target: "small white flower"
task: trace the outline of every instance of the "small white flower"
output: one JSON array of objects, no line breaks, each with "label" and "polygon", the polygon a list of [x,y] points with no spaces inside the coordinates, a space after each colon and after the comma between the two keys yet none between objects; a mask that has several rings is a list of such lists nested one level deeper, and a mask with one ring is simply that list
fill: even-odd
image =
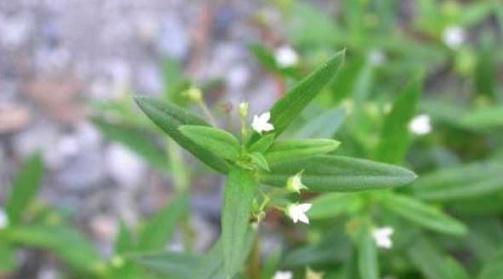
[{"label": "small white flower", "polygon": [[306,214],[312,206],[313,205],[308,203],[305,203],[301,204],[292,204],[288,206],[287,211],[287,215],[292,219],[294,223],[301,222],[306,223],[304,224],[309,224],[309,220]]},{"label": "small white flower", "polygon": [[299,59],[297,54],[295,50],[289,46],[283,46],[275,50],[275,60],[279,67],[284,68],[291,67],[297,65]]},{"label": "small white flower", "polygon": [[292,192],[294,192],[301,193],[299,192],[303,189],[307,189],[307,188],[302,182],[302,172],[300,172],[295,175],[288,178],[287,183],[287,189]]},{"label": "small white flower", "polygon": [[384,53],[380,50],[371,50],[368,55],[368,59],[371,65],[375,66],[379,66],[383,64],[385,62],[386,58]]},{"label": "small white flower", "polygon": [[292,279],[293,277],[293,276],[292,272],[288,271],[277,271],[274,275],[272,279]]},{"label": "small white flower", "polygon": [[271,116],[269,111],[258,116],[256,114],[253,118],[252,125],[253,130],[254,130],[259,133],[266,132],[274,130],[274,126],[270,123],[269,122]]},{"label": "small white flower", "polygon": [[381,248],[389,249],[392,247],[392,243],[391,236],[394,232],[393,228],[389,227],[384,227],[380,228],[377,228],[372,231],[372,235],[375,241],[377,246]]},{"label": "small white flower", "polygon": [[409,123],[409,128],[410,132],[411,132],[418,135],[424,135],[428,134],[432,131],[431,120],[428,114],[420,114],[412,119]]},{"label": "small white flower", "polygon": [[5,211],[1,208],[0,209],[0,229],[2,229],[6,228],[9,224],[8,216],[7,215]]},{"label": "small white flower", "polygon": [[466,37],[466,33],[462,27],[458,26],[449,26],[444,29],[444,30],[442,34],[442,39],[445,44],[446,45],[452,49],[456,49],[460,47],[463,42],[464,42]]}]

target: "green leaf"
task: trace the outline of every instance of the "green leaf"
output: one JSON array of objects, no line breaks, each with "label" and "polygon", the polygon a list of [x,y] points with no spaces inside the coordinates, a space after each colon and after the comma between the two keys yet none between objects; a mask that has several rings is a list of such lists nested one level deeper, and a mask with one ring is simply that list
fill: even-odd
[{"label": "green leaf", "polygon": [[0,243],[0,274],[9,272],[13,271],[16,267],[16,250],[11,246],[5,243]]},{"label": "green leaf", "polygon": [[488,130],[503,127],[503,106],[492,106],[478,109],[467,113],[461,117],[461,124],[466,127],[471,129],[478,130]]},{"label": "green leaf", "polygon": [[124,124],[108,122],[104,119],[95,117],[92,120],[93,124],[100,130],[103,135],[109,139],[120,143],[139,155],[153,166],[162,170],[166,168],[167,164],[166,152],[160,148],[152,139],[152,135],[148,136],[148,132],[142,129]]},{"label": "green leaf", "polygon": [[[224,260],[222,256],[223,252],[223,238],[221,237],[213,246],[203,258],[200,263],[195,270],[195,279],[225,279],[229,278],[226,274],[224,267]],[[242,268],[252,247],[252,245],[256,235],[256,230],[250,227],[249,227],[244,239],[241,253],[238,256],[240,257],[235,260],[235,264],[232,268],[231,274],[237,274]]]},{"label": "green leaf", "polygon": [[295,133],[295,138],[332,138],[334,134],[338,131],[346,117],[346,110],[342,107],[337,107],[323,112],[310,120]]},{"label": "green leaf", "polygon": [[238,261],[242,258],[242,254],[244,250],[244,242],[249,223],[250,214],[252,210],[252,204],[256,186],[251,172],[237,167],[231,167],[224,190],[222,213],[222,239],[224,266],[225,271],[228,277],[232,277],[234,271]]},{"label": "green leaf", "polygon": [[167,276],[174,279],[180,279],[193,278],[194,268],[196,266],[200,263],[200,258],[190,254],[164,251],[159,253],[139,255],[134,255],[130,257],[133,261],[146,269],[158,274]]},{"label": "green leaf", "polygon": [[302,158],[313,157],[311,156],[322,155],[334,151],[341,144],[338,141],[329,139],[305,139],[303,140],[290,140],[277,142],[273,143],[265,154],[267,161],[271,164],[286,162],[297,159]]},{"label": "green leaf", "polygon": [[143,227],[139,235],[138,244],[138,251],[142,251],[146,252],[149,251],[162,250],[173,234],[177,223],[183,214],[186,214],[188,206],[188,197],[185,195],[181,195],[148,220]]},{"label": "green leaf", "polygon": [[26,160],[14,179],[9,197],[6,203],[6,211],[9,218],[9,222],[12,224],[16,224],[20,222],[23,212],[35,196],[39,188],[43,174],[43,164],[41,155],[37,153],[38,154],[33,155]]},{"label": "green leaf", "polygon": [[117,254],[122,254],[126,252],[131,251],[134,246],[133,239],[131,235],[131,233],[125,222],[121,220],[119,224],[119,229],[118,234],[116,238],[114,248],[114,252]]},{"label": "green leaf", "polygon": [[463,279],[468,278],[465,272],[459,264],[447,255],[442,255],[440,251],[435,248],[432,243],[425,238],[420,236],[415,238],[408,247],[407,252],[408,255],[413,264],[420,270],[427,279]]},{"label": "green leaf", "polygon": [[464,224],[453,218],[445,214],[438,209],[420,201],[403,195],[388,193],[383,200],[383,206],[387,208],[396,214],[423,227],[446,234],[458,235],[462,235],[466,233],[466,228]]},{"label": "green leaf", "polygon": [[31,246],[48,250],[52,252],[69,265],[79,270],[89,272],[93,272],[99,263],[101,259],[99,254],[90,242],[86,239],[77,231],[67,226],[29,225],[31,226],[21,226],[11,227],[3,232],[6,239],[23,246]]},{"label": "green leaf", "polygon": [[184,125],[179,127],[179,130],[188,138],[197,144],[211,152],[215,155],[223,158],[228,160],[235,161],[239,155],[240,149],[240,145],[238,140],[231,134],[223,130],[218,129],[209,127],[199,126]]},{"label": "green leaf", "polygon": [[352,194],[336,193],[327,193],[319,196],[309,201],[311,202],[312,206],[308,213],[309,219],[319,219],[334,218],[339,216],[339,215],[351,212],[354,212],[364,206],[364,202],[359,195]]},{"label": "green leaf", "polygon": [[255,153],[251,153],[250,156],[252,158],[252,162],[261,169],[266,171],[270,171],[270,169],[268,163],[266,159],[262,153],[254,152]]},{"label": "green leaf", "polygon": [[298,173],[299,171],[304,170],[302,178],[303,182],[311,191],[326,192],[340,191],[342,192],[367,190],[401,186],[412,182],[417,177],[414,173],[404,168],[387,164],[360,159],[356,159],[342,156],[330,156],[320,156],[277,164],[270,164],[271,173],[261,173],[259,177],[261,182],[274,186],[281,187],[285,186],[288,178]]},{"label": "green leaf", "polygon": [[503,248],[500,248],[498,253],[495,256],[485,263],[477,279],[492,279],[501,278],[501,277],[503,273]]},{"label": "green leaf", "polygon": [[262,153],[266,152],[269,148],[274,142],[275,138],[275,134],[273,132],[272,134],[268,134],[263,136],[248,148],[248,151],[251,152],[258,152]]},{"label": "green leaf", "polygon": [[144,97],[135,97],[135,101],[145,114],[158,126],[180,145],[210,167],[222,173],[227,173],[228,169],[227,163],[225,161],[194,142],[182,134],[178,129],[181,125],[192,125],[209,126],[205,121],[185,110],[175,105],[157,100],[152,98]]},{"label": "green leaf", "polygon": [[[337,71],[344,59],[345,53],[344,50],[337,53],[324,64],[315,70],[305,78],[301,80],[298,84],[287,92],[281,99],[277,101],[271,109],[271,123],[274,127],[274,132],[278,137],[299,114],[321,91],[325,86],[330,81]],[[252,138],[252,142],[254,142],[260,137],[257,133]]]},{"label": "green leaf", "polygon": [[417,79],[407,85],[403,92],[398,96],[393,104],[391,112],[385,117],[379,144],[377,148],[377,160],[388,163],[401,163],[406,153],[410,140],[410,135],[408,129],[408,125],[415,113],[417,104],[419,100],[420,88],[420,84],[418,79]]},{"label": "green leaf", "polygon": [[379,279],[379,269],[377,253],[377,248],[369,227],[365,226],[360,233],[358,240],[358,268],[361,279]]},{"label": "green leaf", "polygon": [[503,165],[495,163],[489,163],[478,163],[445,169],[440,170],[420,177],[412,186],[414,195],[423,199],[433,201],[450,201],[472,199],[503,190]]}]

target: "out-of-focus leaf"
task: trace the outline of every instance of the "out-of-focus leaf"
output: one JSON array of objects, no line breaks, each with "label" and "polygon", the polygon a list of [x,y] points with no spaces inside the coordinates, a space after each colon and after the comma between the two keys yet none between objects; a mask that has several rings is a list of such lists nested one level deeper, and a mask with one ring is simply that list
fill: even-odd
[{"label": "out-of-focus leaf", "polygon": [[491,107],[487,107],[483,108],[470,112],[466,113],[461,119],[461,124],[469,128],[477,130],[486,130],[503,127],[503,106],[495,106]]},{"label": "out-of-focus leaf", "polygon": [[440,170],[430,174],[422,176],[413,184],[413,191],[414,195],[426,200],[437,201],[446,201],[467,199],[471,199],[485,195],[503,189],[503,165],[492,163],[477,163]]},{"label": "out-of-focus leaf", "polygon": [[13,271],[16,267],[16,252],[14,248],[5,243],[0,243],[0,275],[4,272],[9,272]]},{"label": "out-of-focus leaf", "polygon": [[180,145],[206,164],[219,172],[225,173],[229,170],[226,162],[192,141],[181,133],[178,128],[183,125],[192,125],[209,126],[205,121],[185,110],[175,105],[157,100],[152,98],[144,97],[136,97],[135,100],[144,113],[158,126]]},{"label": "out-of-focus leaf", "polygon": [[403,160],[409,144],[410,138],[408,129],[408,125],[415,113],[417,104],[419,100],[420,88],[419,80],[415,80],[410,83],[396,99],[393,105],[391,112],[385,117],[379,144],[377,148],[377,160],[389,163],[397,164]]},{"label": "out-of-focus leaf", "polygon": [[475,80],[474,84],[476,93],[487,97],[493,99],[495,98],[496,90],[496,68],[494,56],[494,52],[492,51],[492,47],[493,43],[492,34],[488,33],[482,33],[482,45],[478,53],[478,62],[476,68],[474,72],[475,76]]},{"label": "out-of-focus leaf", "polygon": [[[316,97],[335,74],[342,63],[345,55],[345,51],[341,51],[337,53],[325,63],[319,67],[292,88],[279,100],[274,104],[270,111],[271,115],[271,122],[274,126],[274,132],[278,137],[309,103]],[[252,138],[252,143],[259,139],[259,135],[255,133]]]},{"label": "out-of-focus leaf", "polygon": [[223,158],[232,161],[236,160],[239,154],[240,150],[240,145],[238,140],[231,134],[223,130],[217,129],[211,127],[197,126],[186,125],[178,127],[182,134],[184,135],[195,143],[211,152],[215,155]]},{"label": "out-of-focus leaf", "polygon": [[117,123],[108,122],[103,119],[95,117],[92,120],[95,126],[100,130],[103,135],[109,139],[120,143],[139,155],[153,166],[161,169],[165,169],[167,165],[166,153],[153,141],[151,135],[149,136],[147,131],[135,127]]},{"label": "out-of-focus leaf", "polygon": [[462,235],[467,232],[465,225],[457,220],[445,214],[438,209],[420,201],[400,194],[393,194],[389,193],[383,200],[383,206],[387,208],[396,214],[406,219],[424,227],[433,230],[443,233],[457,235]]},{"label": "out-of-focus leaf", "polygon": [[173,234],[177,223],[183,214],[186,214],[188,206],[188,199],[186,195],[181,195],[152,217],[147,222],[143,227],[139,235],[138,244],[138,251],[143,251],[145,252],[162,250]]},{"label": "out-of-focus leaf", "polygon": [[122,254],[131,250],[134,246],[133,237],[132,239],[131,233],[125,222],[121,220],[119,224],[119,230],[117,235],[114,247],[114,252],[118,254]]},{"label": "out-of-focus leaf", "polygon": [[22,246],[31,246],[49,250],[59,257],[63,261],[76,269],[88,272],[94,272],[100,262],[101,258],[99,254],[90,242],[86,239],[77,231],[67,226],[62,226],[30,225],[28,226],[19,226],[11,227],[4,231],[2,235],[9,240]]},{"label": "out-of-focus leaf", "polygon": [[43,173],[43,164],[41,154],[35,154],[28,158],[23,164],[19,172],[15,176],[6,205],[6,211],[9,218],[9,222],[12,224],[16,224],[20,222],[23,212],[35,196],[39,188]]},{"label": "out-of-focus leaf", "polygon": [[327,110],[318,115],[314,118],[310,120],[302,127],[295,133],[295,138],[332,138],[334,134],[338,131],[344,120],[346,115],[345,109],[341,107],[336,108]]},{"label": "out-of-focus leaf", "polygon": [[408,256],[412,262],[423,274],[428,279],[468,279],[466,272],[455,260],[446,255],[442,255],[441,252],[436,249],[430,241],[423,237],[418,237],[411,242],[407,250]]},{"label": "out-of-focus leaf", "polygon": [[138,255],[134,255],[130,257],[134,262],[155,273],[167,276],[167,278],[182,279],[193,278],[194,271],[194,267],[198,266],[200,262],[200,258],[191,254],[170,252],[166,251],[161,253]]},{"label": "out-of-focus leaf", "polygon": [[265,154],[267,161],[271,164],[281,163],[282,162],[295,160],[299,158],[303,158],[312,157],[318,155],[322,155],[330,152],[335,150],[340,144],[340,142],[334,140],[326,139],[305,139],[303,140],[293,140],[279,141],[272,144]]},{"label": "out-of-focus leaf", "polygon": [[252,203],[256,187],[252,173],[238,167],[232,167],[229,173],[225,187],[224,192],[221,223],[222,223],[222,253],[225,271],[228,278],[230,278],[234,275],[240,259],[244,257],[242,254],[245,250],[245,240],[249,225],[249,220],[252,209]]},{"label": "out-of-focus leaf", "polygon": [[482,270],[477,278],[478,279],[493,279],[500,278],[503,274],[503,247],[501,247],[498,253],[483,266]]},{"label": "out-of-focus leaf", "polygon": [[371,161],[340,156],[332,156],[326,155],[276,164],[270,164],[271,173],[261,173],[259,177],[261,182],[274,186],[283,187],[289,178],[304,169],[302,178],[303,182],[311,191],[328,192],[339,191],[343,192],[368,190],[401,186],[412,182],[417,177],[414,173],[404,168],[387,164],[375,162]]},{"label": "out-of-focus leaf", "polygon": [[359,195],[352,194],[336,193],[327,193],[319,196],[309,201],[313,207],[309,210],[308,215],[310,219],[319,219],[334,218],[338,216],[349,212],[353,212],[363,206],[364,202]]},{"label": "out-of-focus leaf", "polygon": [[362,229],[358,238],[358,268],[361,279],[379,279],[379,269],[377,253],[377,248],[369,227],[366,227]]},{"label": "out-of-focus leaf", "polygon": [[481,261],[487,261],[496,255],[501,244],[501,240],[503,239],[503,225],[497,217],[491,217],[481,218],[476,216],[466,222],[470,229],[466,240],[467,246],[472,250],[474,255]]}]

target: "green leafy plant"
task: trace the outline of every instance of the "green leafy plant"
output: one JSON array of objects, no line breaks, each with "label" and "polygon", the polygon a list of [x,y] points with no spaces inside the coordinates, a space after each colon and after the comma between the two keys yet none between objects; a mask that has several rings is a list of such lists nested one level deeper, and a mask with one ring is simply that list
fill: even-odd
[{"label": "green leafy plant", "polygon": [[[339,52],[292,88],[278,101],[274,104],[269,112],[254,117],[250,129],[247,125],[247,103],[240,104],[240,116],[243,124],[240,140],[230,133],[212,126],[194,114],[175,105],[146,97],[137,97],[136,102],[149,118],[175,141],[211,168],[227,176],[224,188],[221,225],[222,235],[216,245],[202,261],[199,272],[192,273],[191,278],[232,278],[240,271],[249,251],[247,238],[264,217],[267,208],[275,208],[283,211],[295,222],[309,223],[306,213],[312,205],[306,203],[290,202],[290,193],[304,190],[312,192],[362,191],[379,188],[390,188],[408,184],[416,178],[414,173],[401,167],[359,159],[330,154],[339,146],[339,141],[325,139],[281,140],[279,136],[299,114],[321,91],[336,73],[344,58],[344,52]],[[220,276],[212,277],[213,273],[204,272],[206,264],[218,260],[213,257],[218,258],[219,264],[215,272]],[[170,266],[169,262],[173,257],[162,255],[156,256],[166,259],[166,267]],[[141,259],[145,265],[151,265],[147,259]]]}]

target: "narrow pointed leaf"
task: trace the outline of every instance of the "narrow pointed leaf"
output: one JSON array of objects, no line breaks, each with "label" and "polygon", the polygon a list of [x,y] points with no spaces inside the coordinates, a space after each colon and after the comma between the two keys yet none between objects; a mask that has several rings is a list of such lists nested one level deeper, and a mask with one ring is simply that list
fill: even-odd
[{"label": "narrow pointed leaf", "polygon": [[233,275],[237,261],[242,257],[241,253],[243,253],[245,237],[249,226],[249,219],[252,208],[252,203],[256,186],[251,172],[237,167],[231,167],[224,190],[222,214],[222,239],[224,267],[226,273],[229,278]]},{"label": "narrow pointed leaf", "polygon": [[225,159],[233,161],[236,160],[239,154],[240,146],[239,141],[231,134],[223,130],[218,129],[209,127],[185,125],[178,128],[183,134],[197,144],[216,155]]},{"label": "narrow pointed leaf", "polygon": [[255,152],[250,154],[253,163],[261,169],[266,171],[270,171],[269,165],[266,159],[262,154],[262,153]]},{"label": "narrow pointed leaf", "polygon": [[418,200],[399,194],[389,194],[383,200],[383,206],[406,219],[426,228],[447,234],[460,235],[466,233],[466,228],[464,224],[453,218],[447,215],[440,210]]},{"label": "narrow pointed leaf", "polygon": [[304,140],[292,140],[277,142],[272,145],[265,154],[267,161],[271,164],[294,160],[301,158],[305,158],[328,153],[335,150],[341,144],[338,141],[329,139],[306,139]]},{"label": "narrow pointed leaf", "polygon": [[[344,60],[345,51],[341,51],[336,54],[324,64],[319,67],[306,77],[303,79],[294,87],[287,92],[284,97],[277,101],[271,109],[271,122],[275,128],[274,132],[278,137],[299,114],[321,91],[331,80]],[[252,138],[252,142],[258,141],[259,136],[257,133]]]},{"label": "narrow pointed leaf", "polygon": [[419,80],[413,80],[397,98],[393,104],[392,110],[385,118],[382,130],[379,144],[377,148],[377,160],[388,163],[401,163],[405,155],[410,141],[410,137],[408,129],[408,124],[413,117],[416,111],[416,107],[419,99],[420,87]]},{"label": "narrow pointed leaf", "polygon": [[9,218],[9,222],[16,225],[21,219],[23,212],[35,196],[39,188],[43,174],[43,164],[41,155],[37,153],[38,154],[33,155],[26,160],[20,170],[15,176],[6,205],[6,211]]},{"label": "narrow pointed leaf", "polygon": [[183,125],[191,125],[210,126],[205,121],[185,110],[175,105],[147,97],[135,97],[135,101],[145,114],[158,126],[180,145],[210,167],[222,173],[227,173],[228,169],[227,163],[221,158],[208,151],[185,136],[180,132],[178,128]]},{"label": "narrow pointed leaf", "polygon": [[401,186],[412,182],[417,177],[413,172],[404,168],[392,165],[360,159],[356,159],[342,156],[332,156],[327,155],[276,164],[270,164],[271,173],[260,173],[260,181],[266,184],[279,187],[283,187],[289,177],[298,173],[299,171],[304,170],[302,178],[303,182],[311,191],[320,192],[332,192],[337,191],[344,192],[359,191]]},{"label": "narrow pointed leaf", "polygon": [[263,153],[267,151],[274,142],[275,138],[275,134],[273,133],[271,134],[269,134],[265,135],[258,140],[248,148],[248,151],[251,152],[258,152]]}]

